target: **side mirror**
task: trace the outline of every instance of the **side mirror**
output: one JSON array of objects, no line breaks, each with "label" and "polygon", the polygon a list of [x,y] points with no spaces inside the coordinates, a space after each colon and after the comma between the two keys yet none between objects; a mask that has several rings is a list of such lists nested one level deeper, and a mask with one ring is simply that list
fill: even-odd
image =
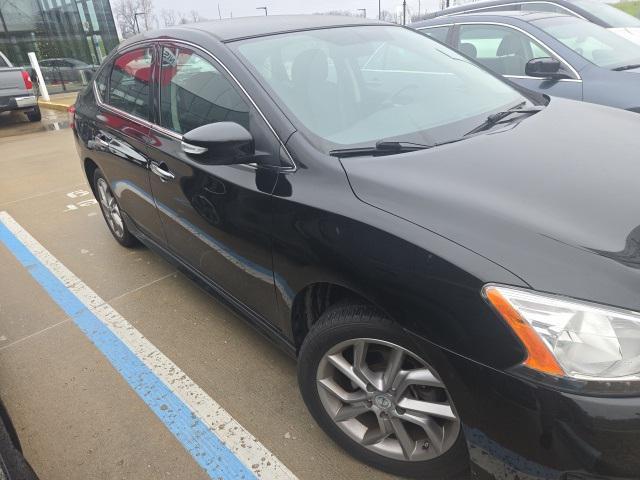
[{"label": "side mirror", "polygon": [[255,150],[254,139],[249,131],[237,123],[233,122],[215,122],[198,127],[184,134],[182,142],[182,149],[185,153],[203,163],[218,165],[225,165],[249,163],[254,162]]},{"label": "side mirror", "polygon": [[568,76],[563,70],[560,61],[549,57],[538,58],[528,61],[525,67],[525,73],[527,76],[539,78],[556,79],[567,78]]}]

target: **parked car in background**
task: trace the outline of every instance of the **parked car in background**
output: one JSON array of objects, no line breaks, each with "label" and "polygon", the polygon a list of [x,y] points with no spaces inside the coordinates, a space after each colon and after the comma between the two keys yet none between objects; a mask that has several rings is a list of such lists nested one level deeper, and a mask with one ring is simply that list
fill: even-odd
[{"label": "parked car in background", "polygon": [[69,83],[76,82],[86,85],[99,66],[91,65],[79,60],[71,58],[49,58],[51,59],[38,60],[45,82],[49,83]]},{"label": "parked car in background", "polygon": [[520,90],[453,50],[409,28],[364,19],[311,15],[240,18],[165,29],[129,38],[110,54],[90,85],[79,94],[72,121],[80,163],[114,239],[127,248],[140,241],[159,252],[235,307],[248,321],[298,359],[298,382],[306,405],[322,429],[351,455],[373,466],[398,475],[433,479],[534,478],[553,480],[634,478],[640,470],[640,261],[638,252],[640,115]]},{"label": "parked car in background", "polygon": [[633,111],[640,112],[640,46],[588,21],[573,16],[546,12],[499,11],[462,14],[414,23],[412,27],[453,47],[492,71],[517,84],[540,93],[611,106]]},{"label": "parked car in background", "polygon": [[28,70],[18,67],[14,67],[4,54],[0,53],[0,112],[15,111],[24,112],[30,122],[41,121],[41,113],[37,101],[37,91]]},{"label": "parked car in background", "polygon": [[488,0],[490,1],[472,2],[428,14],[427,19],[467,13],[508,11],[543,11],[557,13],[569,14],[586,20],[608,29],[623,37],[640,44],[640,19],[635,17],[604,2],[593,0]]}]

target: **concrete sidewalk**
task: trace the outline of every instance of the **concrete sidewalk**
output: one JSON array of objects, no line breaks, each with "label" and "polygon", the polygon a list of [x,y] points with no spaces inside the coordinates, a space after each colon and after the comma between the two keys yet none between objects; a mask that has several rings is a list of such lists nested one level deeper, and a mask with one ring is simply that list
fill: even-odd
[{"label": "concrete sidewalk", "polygon": [[69,107],[75,103],[78,92],[68,92],[70,93],[65,93],[50,95],[50,99],[49,102],[39,97],[38,103],[41,108],[51,109],[56,110],[67,111],[68,107]]},{"label": "concrete sidewalk", "polygon": [[[31,133],[0,139],[0,211],[6,211],[45,248],[111,306],[290,469],[301,480],[347,479],[352,480],[386,480],[392,478],[355,461],[327,437],[309,415],[297,389],[295,363],[226,307],[153,252],[145,248],[126,249],[119,246],[112,237],[91,194],[74,147],[71,129]],[[42,480],[106,480],[211,479],[188,452],[87,337],[5,246],[0,242],[0,394],[17,429],[26,457]]]}]

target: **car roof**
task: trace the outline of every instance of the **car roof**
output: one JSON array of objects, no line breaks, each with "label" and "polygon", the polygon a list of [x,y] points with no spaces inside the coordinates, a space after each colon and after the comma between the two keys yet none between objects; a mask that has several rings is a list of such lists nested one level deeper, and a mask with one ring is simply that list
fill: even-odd
[{"label": "car roof", "polygon": [[140,34],[130,38],[124,44],[132,43],[137,41],[161,36],[166,33],[176,33],[180,31],[205,31],[223,42],[227,42],[241,39],[289,32],[338,27],[372,25],[395,25],[390,23],[358,17],[323,15],[278,15],[243,17],[209,21],[173,27]]},{"label": "car roof", "polygon": [[555,3],[561,5],[573,4],[573,0],[484,0],[482,1],[462,4],[454,6],[432,13],[431,18],[440,16],[444,16],[460,12],[471,10],[486,8],[508,4],[535,3],[545,2],[550,3]]},{"label": "car roof", "polygon": [[418,28],[443,24],[456,23],[466,20],[474,19],[479,20],[486,20],[491,19],[496,20],[513,19],[525,22],[530,23],[543,19],[559,17],[567,17],[573,19],[579,18],[568,14],[551,12],[523,11],[514,10],[512,11],[496,11],[486,12],[482,11],[456,14],[455,16],[442,16],[427,20],[416,22],[409,25],[413,28]]}]

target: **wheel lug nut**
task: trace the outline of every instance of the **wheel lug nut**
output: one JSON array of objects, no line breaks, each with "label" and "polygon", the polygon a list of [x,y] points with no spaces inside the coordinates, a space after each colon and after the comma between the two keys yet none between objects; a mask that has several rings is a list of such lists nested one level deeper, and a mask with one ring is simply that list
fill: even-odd
[{"label": "wheel lug nut", "polygon": [[401,415],[405,413],[407,411],[404,408],[400,407],[396,407],[396,409],[395,409],[397,414]]},{"label": "wheel lug nut", "polygon": [[427,441],[426,441],[422,444],[422,448],[425,449],[431,448],[430,447],[430,443]]},{"label": "wheel lug nut", "polygon": [[368,392],[372,392],[376,390],[374,386],[370,384],[369,383],[366,387],[366,389]]}]

